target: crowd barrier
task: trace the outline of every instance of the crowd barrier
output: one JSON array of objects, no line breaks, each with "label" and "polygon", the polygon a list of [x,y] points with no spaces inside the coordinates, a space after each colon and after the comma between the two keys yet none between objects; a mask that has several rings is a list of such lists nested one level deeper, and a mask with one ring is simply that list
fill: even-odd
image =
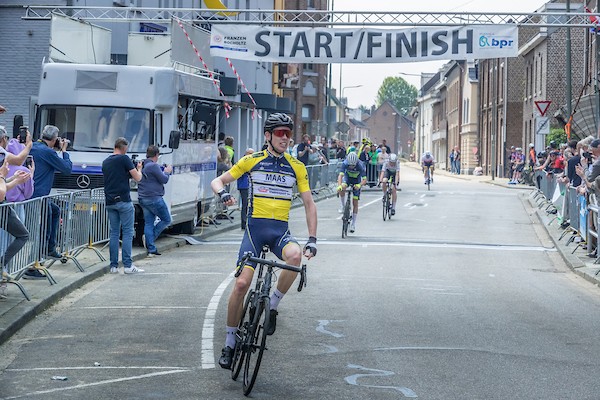
[{"label": "crowd barrier", "polygon": [[[544,209],[548,215],[555,214],[548,224],[549,225],[558,220],[563,231],[559,238],[561,240],[568,235],[568,240],[566,244],[577,243],[573,253],[581,246],[586,246],[589,254],[595,256],[595,264],[600,263],[600,257],[597,250],[599,234],[599,219],[600,209],[593,195],[586,196],[578,193],[576,188],[570,187],[557,179],[552,175],[548,175],[543,172],[537,171],[535,179],[538,190],[533,192],[532,197],[540,209]],[[600,273],[599,269],[596,274]]]},{"label": "crowd barrier", "polygon": [[[58,260],[48,257],[48,239],[54,225],[53,220],[57,223],[56,234],[56,251],[60,254],[62,263],[72,260],[81,273],[86,271],[77,258],[85,249],[92,249],[102,261],[106,260],[95,246],[109,241],[109,226],[104,197],[103,189],[87,190],[60,193],[16,203],[0,203],[0,261],[3,266],[2,283],[15,284],[29,301],[29,296],[23,285],[19,281],[28,269],[40,270],[51,284],[57,283],[48,269]],[[4,258],[7,250],[14,241],[19,239],[14,237],[14,220],[10,216],[15,214],[28,231],[27,240],[23,246],[7,264]]]}]

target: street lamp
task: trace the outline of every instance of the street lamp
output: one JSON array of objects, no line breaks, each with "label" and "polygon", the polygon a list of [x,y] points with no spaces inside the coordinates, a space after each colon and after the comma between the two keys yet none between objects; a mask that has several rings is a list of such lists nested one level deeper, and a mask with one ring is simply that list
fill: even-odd
[{"label": "street lamp", "polygon": [[[341,97],[343,100],[344,96],[344,93],[345,89],[359,88],[363,86],[362,84],[360,85],[348,86],[344,86],[341,91]],[[346,104],[347,106],[347,101]]]}]

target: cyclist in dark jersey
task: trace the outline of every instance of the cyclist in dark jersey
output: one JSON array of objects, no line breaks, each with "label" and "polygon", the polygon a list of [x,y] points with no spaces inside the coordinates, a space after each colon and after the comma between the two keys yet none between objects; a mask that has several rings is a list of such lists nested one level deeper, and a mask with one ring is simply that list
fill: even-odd
[{"label": "cyclist in dark jersey", "polygon": [[[315,257],[317,250],[316,243],[317,215],[316,206],[311,195],[306,168],[302,162],[287,153],[288,146],[293,130],[293,121],[288,115],[281,113],[273,113],[266,119],[264,130],[267,146],[265,150],[243,157],[229,170],[212,181],[212,188],[226,205],[235,205],[235,200],[224,187],[246,173],[250,174],[249,207],[247,225],[239,252],[237,268],[241,268],[229,300],[228,306],[225,347],[219,360],[220,367],[228,369],[231,367],[237,329],[241,316],[244,298],[252,281],[255,264],[250,262],[243,265],[239,265],[244,255],[250,253],[255,257],[259,256],[263,246],[267,245],[274,254],[289,265],[300,266],[303,252],[307,258]],[[298,243],[288,230],[288,222],[294,184],[297,188],[305,208],[309,239],[302,252]],[[269,328],[266,334],[273,334],[276,327],[277,308],[281,299],[295,280],[297,273],[285,270],[279,274],[276,289],[271,296]]]},{"label": "cyclist in dark jersey", "polygon": [[341,205],[341,209],[338,211],[342,212],[345,205],[345,190],[349,185],[353,185],[353,209],[352,220],[350,228],[351,233],[355,232],[358,209],[358,202],[359,200],[361,187],[367,183],[366,170],[364,164],[358,159],[358,155],[354,152],[350,152],[342,164],[338,178],[338,191],[340,195]]}]

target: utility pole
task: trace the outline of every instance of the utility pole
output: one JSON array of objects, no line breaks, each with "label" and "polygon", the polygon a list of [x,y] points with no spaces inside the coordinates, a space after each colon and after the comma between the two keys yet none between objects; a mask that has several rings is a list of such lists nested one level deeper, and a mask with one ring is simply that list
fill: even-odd
[{"label": "utility pole", "polygon": [[498,80],[497,73],[497,63],[498,59],[492,59],[492,119],[491,142],[491,174],[492,180],[495,180],[496,175],[497,161],[496,147],[497,143],[497,113],[498,109],[497,104],[497,98],[498,94],[497,87]]},{"label": "utility pole", "polygon": [[[571,55],[571,28],[567,26],[566,35],[566,97],[566,102],[568,123],[570,124],[571,120],[570,120],[572,113],[572,69],[571,62],[572,64]],[[568,21],[570,23],[571,2],[570,0],[566,0],[566,10]]]}]

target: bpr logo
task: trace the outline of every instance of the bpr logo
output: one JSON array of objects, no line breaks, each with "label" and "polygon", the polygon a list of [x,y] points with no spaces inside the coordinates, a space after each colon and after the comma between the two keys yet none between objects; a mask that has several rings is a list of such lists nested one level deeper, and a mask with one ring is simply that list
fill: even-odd
[{"label": "bpr logo", "polygon": [[484,48],[485,47],[497,47],[501,49],[505,47],[512,47],[514,42],[514,40],[510,40],[505,38],[501,38],[489,37],[482,35],[479,39],[479,43],[480,47]]}]

